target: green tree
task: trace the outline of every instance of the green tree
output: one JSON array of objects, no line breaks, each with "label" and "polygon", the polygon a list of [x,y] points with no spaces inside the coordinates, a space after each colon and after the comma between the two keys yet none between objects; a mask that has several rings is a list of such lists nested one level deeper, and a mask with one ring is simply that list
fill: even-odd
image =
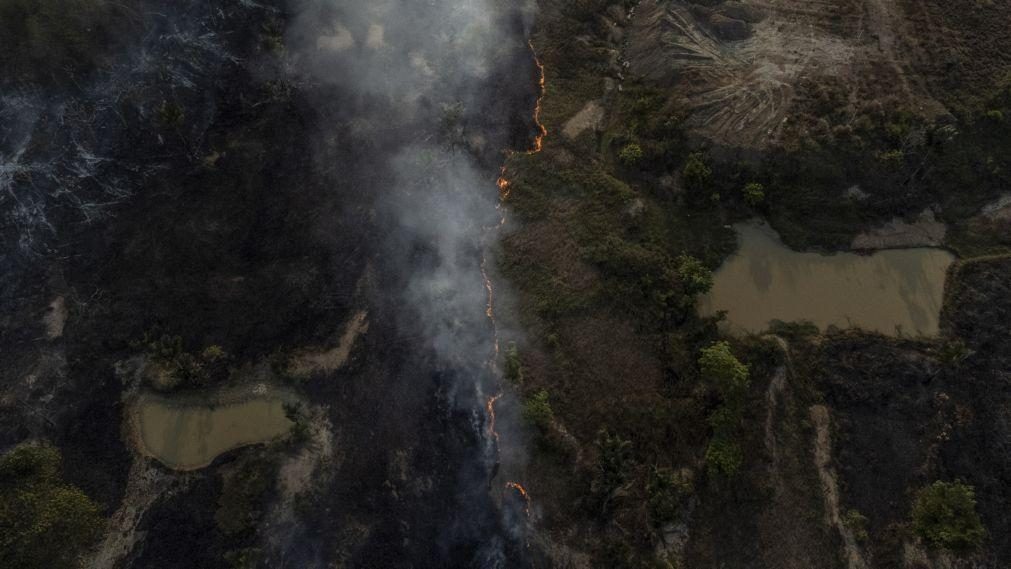
[{"label": "green tree", "polygon": [[676,269],[681,281],[687,295],[693,296],[707,293],[713,286],[713,278],[712,271],[696,258],[686,254],[681,254],[676,261]]},{"label": "green tree", "polygon": [[971,552],[980,546],[986,534],[985,529],[976,511],[976,502],[973,487],[959,481],[953,482],[936,481],[918,492],[912,508],[912,519],[914,531],[932,547],[944,549],[960,554]]},{"label": "green tree", "polygon": [[542,389],[536,393],[524,403],[522,414],[524,420],[542,430],[546,430],[550,427],[554,417],[553,411],[550,404],[548,391]]},{"label": "green tree", "polygon": [[757,207],[763,203],[765,199],[765,189],[763,184],[755,182],[747,183],[742,192],[744,201],[748,205],[753,208]]},{"label": "green tree", "polygon": [[0,458],[0,567],[24,569],[68,569],[77,567],[80,553],[99,537],[104,523],[97,505],[79,489],[63,481],[61,474],[61,457],[58,450],[50,446],[22,444]]},{"label": "green tree", "polygon": [[725,341],[719,341],[701,350],[699,364],[703,379],[720,393],[725,400],[737,399],[744,395],[749,385],[749,366],[740,362],[733,354],[729,344]]},{"label": "green tree", "polygon": [[703,380],[718,392],[724,402],[709,416],[708,421],[713,430],[713,436],[706,452],[707,468],[710,474],[731,477],[737,474],[743,462],[743,452],[735,437],[744,412],[744,400],[749,384],[749,367],[741,362],[734,356],[728,343],[721,340],[700,351],[699,364]]}]

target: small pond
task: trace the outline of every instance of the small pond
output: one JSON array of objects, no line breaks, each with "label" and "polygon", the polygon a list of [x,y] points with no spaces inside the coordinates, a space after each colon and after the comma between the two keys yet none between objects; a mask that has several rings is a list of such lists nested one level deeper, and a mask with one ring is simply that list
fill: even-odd
[{"label": "small pond", "polygon": [[145,452],[172,468],[185,470],[207,466],[220,454],[238,447],[268,441],[288,433],[293,423],[286,417],[283,406],[286,399],[279,395],[263,395],[213,406],[193,402],[180,402],[153,396],[142,397],[135,406],[135,417],[139,440]]},{"label": "small pond", "polygon": [[715,283],[710,293],[700,301],[702,314],[713,314],[719,310],[727,310],[727,322],[731,331],[756,332],[766,329],[771,320],[812,322],[824,331],[828,326],[857,327],[890,335],[931,336],[937,335],[947,269],[955,259],[951,253],[937,248],[917,248],[880,251],[870,255],[843,253],[828,255],[794,251],[785,246],[771,228],[759,221],[737,225],[740,248],[715,274]]}]

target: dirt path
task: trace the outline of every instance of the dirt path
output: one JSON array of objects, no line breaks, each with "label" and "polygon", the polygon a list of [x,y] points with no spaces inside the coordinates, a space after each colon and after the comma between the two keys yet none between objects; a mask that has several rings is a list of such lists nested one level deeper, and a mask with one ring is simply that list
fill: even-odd
[{"label": "dirt path", "polygon": [[771,464],[773,471],[773,478],[777,477],[779,458],[779,451],[775,433],[775,426],[777,418],[776,412],[784,389],[786,385],[788,371],[792,371],[791,357],[788,343],[782,338],[778,336],[772,336],[784,353],[785,363],[776,369],[767,389],[765,396],[767,409],[764,428],[766,446],[772,459]]},{"label": "dirt path", "polygon": [[814,460],[822,486],[826,518],[826,522],[838,530],[843,541],[848,569],[867,569],[867,565],[860,550],[852,531],[844,525],[840,509],[840,498],[837,477],[835,472],[831,465],[832,456],[830,422],[830,416],[828,408],[822,405],[815,405],[809,408],[809,417],[816,430],[814,454]]},{"label": "dirt path", "polygon": [[130,471],[125,496],[119,508],[109,520],[104,539],[82,565],[90,569],[113,569],[118,562],[129,555],[137,543],[143,539],[145,532],[138,532],[137,527],[146,512],[155,502],[172,487],[177,477],[155,466],[153,461],[140,457],[135,457]]}]

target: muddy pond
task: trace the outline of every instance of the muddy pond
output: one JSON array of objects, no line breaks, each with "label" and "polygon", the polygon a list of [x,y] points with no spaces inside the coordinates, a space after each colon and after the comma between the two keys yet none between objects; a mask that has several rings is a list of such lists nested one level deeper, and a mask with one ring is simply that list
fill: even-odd
[{"label": "muddy pond", "polygon": [[812,322],[823,331],[830,326],[843,328],[856,327],[889,335],[932,336],[937,335],[947,269],[955,259],[949,252],[934,248],[919,248],[886,250],[867,255],[840,253],[829,255],[794,251],[785,246],[771,228],[759,222],[749,222],[735,226],[741,248],[716,271],[714,285],[710,293],[699,302],[702,314],[713,314],[721,309],[727,311],[726,324],[731,332],[758,332],[766,329],[772,320]]},{"label": "muddy pond", "polygon": [[199,468],[209,465],[217,456],[231,449],[272,440],[288,433],[293,423],[285,416],[284,403],[290,398],[277,393],[256,395],[238,400],[234,397],[214,405],[192,400],[180,401],[153,395],[145,395],[136,403],[133,411],[137,441],[144,452],[172,468],[183,470]]}]

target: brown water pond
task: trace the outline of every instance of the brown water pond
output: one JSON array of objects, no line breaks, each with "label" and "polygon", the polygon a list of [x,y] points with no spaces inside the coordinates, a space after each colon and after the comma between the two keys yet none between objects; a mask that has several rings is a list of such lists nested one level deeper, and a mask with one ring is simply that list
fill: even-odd
[{"label": "brown water pond", "polygon": [[727,324],[732,332],[756,332],[766,329],[772,320],[793,321],[810,321],[823,330],[828,326],[857,327],[890,335],[933,336],[937,334],[947,268],[956,260],[949,252],[934,248],[917,248],[880,251],[870,255],[843,253],[828,255],[794,251],[785,246],[771,228],[756,221],[737,225],[740,249],[717,270],[712,291],[699,302],[702,314],[713,314],[719,310],[727,310]]},{"label": "brown water pond", "polygon": [[140,445],[144,452],[172,468],[185,470],[206,466],[222,453],[238,447],[269,441],[289,433],[292,423],[286,416],[283,406],[287,398],[277,394],[262,394],[237,401],[211,405],[195,402],[182,402],[150,395],[142,397],[134,408],[135,426]]}]

